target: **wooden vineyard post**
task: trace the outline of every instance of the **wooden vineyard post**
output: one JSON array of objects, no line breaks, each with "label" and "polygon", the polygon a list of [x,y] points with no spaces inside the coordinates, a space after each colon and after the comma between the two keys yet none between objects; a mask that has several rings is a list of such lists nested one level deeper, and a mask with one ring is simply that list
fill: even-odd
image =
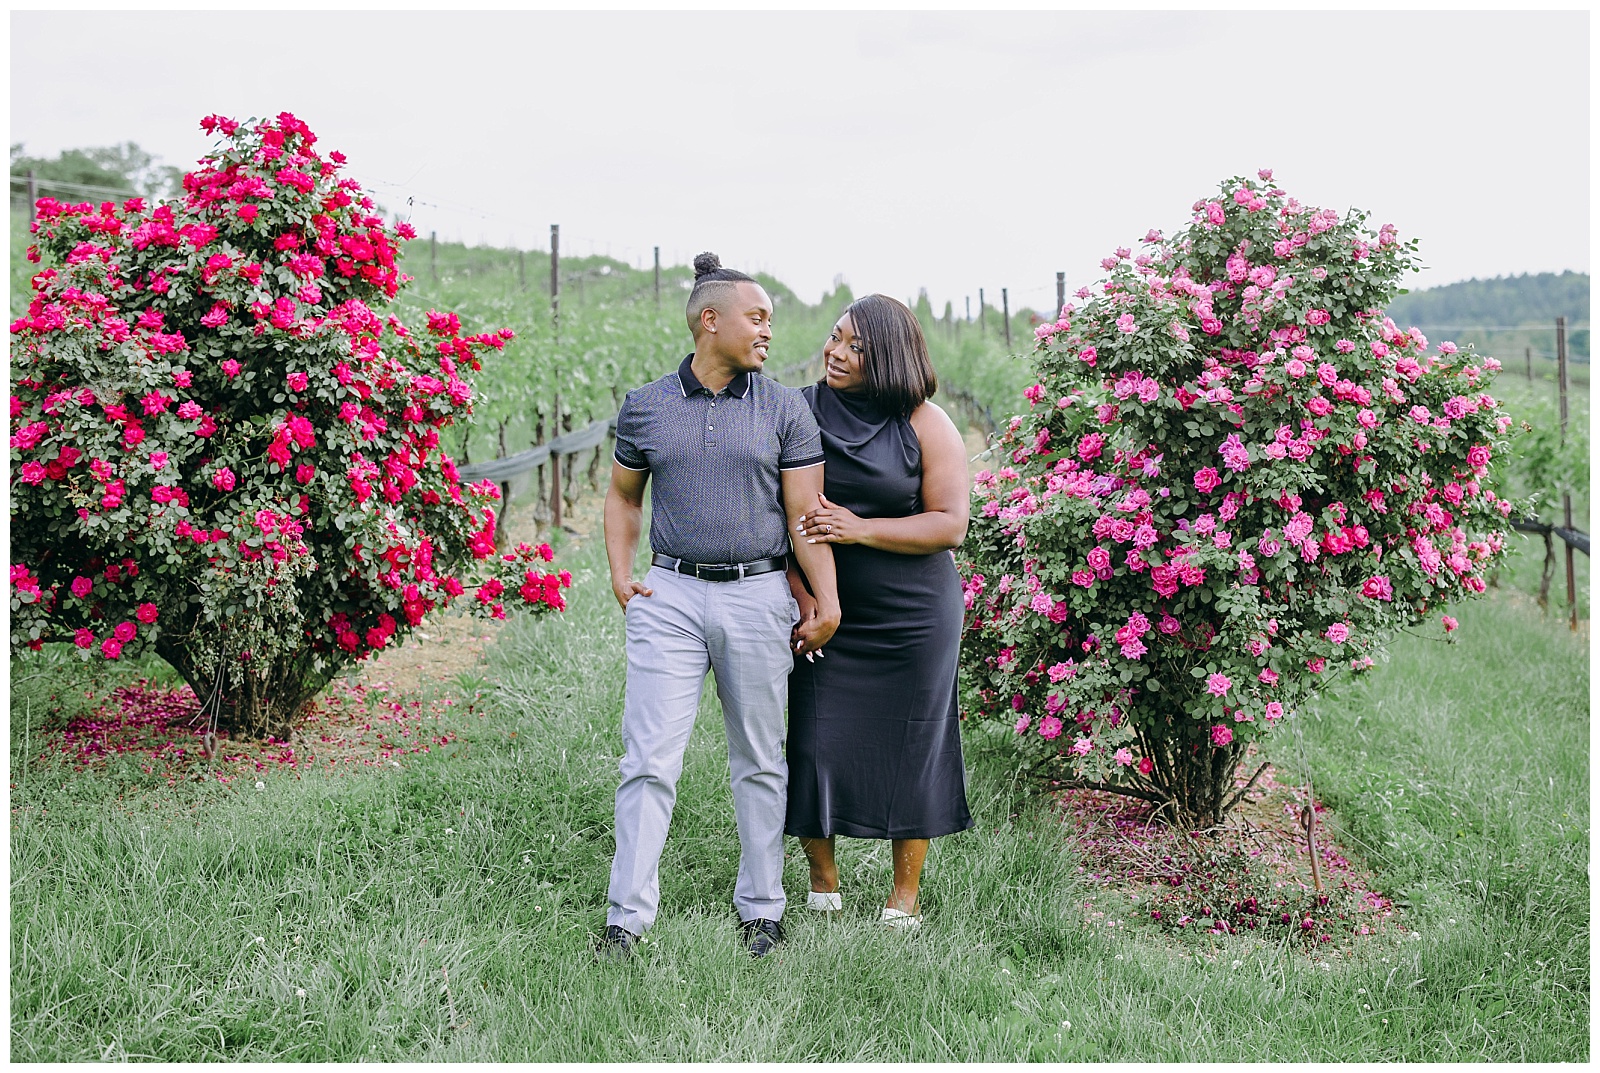
[{"label": "wooden vineyard post", "polygon": [[1531,363],[1531,347],[1525,347],[1525,356],[1527,379],[1531,385],[1533,381],[1533,375]]},{"label": "wooden vineyard post", "polygon": [[552,224],[550,231],[551,252],[550,257],[551,268],[550,287],[551,319],[554,337],[559,340],[559,224]]},{"label": "wooden vineyard post", "polygon": [[1004,328],[1004,334],[1005,344],[1008,350],[1011,348],[1011,327],[1009,313],[1008,288],[1002,288],[1002,316]]},{"label": "wooden vineyard post", "polygon": [[430,271],[432,279],[436,282],[438,278],[437,263],[437,235],[436,231],[430,231]]},{"label": "wooden vineyard post", "polygon": [[[1568,369],[1565,316],[1558,316],[1556,320],[1556,333],[1560,426],[1560,445],[1565,448],[1565,434],[1568,422]],[[1576,596],[1574,550],[1570,542],[1563,540],[1564,545],[1570,629],[1575,632],[1578,628]],[[1564,526],[1570,531],[1574,525],[1571,491],[1566,489],[1563,493]]]},{"label": "wooden vineyard post", "polygon": [[659,246],[654,246],[654,292],[655,304],[659,308],[661,301],[661,271],[660,250]]},{"label": "wooden vineyard post", "polygon": [[1056,292],[1057,296],[1056,307],[1056,312],[1058,319],[1065,304],[1065,274],[1063,270],[1056,273]]},{"label": "wooden vineyard post", "polygon": [[37,192],[35,174],[34,169],[29,169],[27,173],[27,193],[29,208],[29,215],[30,225],[37,220]]},{"label": "wooden vineyard post", "polygon": [[525,251],[519,249],[518,256],[519,289],[525,291],[527,286],[526,275],[526,266]]},{"label": "wooden vineyard post", "polygon": [[978,319],[980,335],[985,334],[986,324],[985,314],[986,310],[983,288],[979,288],[979,315]]}]

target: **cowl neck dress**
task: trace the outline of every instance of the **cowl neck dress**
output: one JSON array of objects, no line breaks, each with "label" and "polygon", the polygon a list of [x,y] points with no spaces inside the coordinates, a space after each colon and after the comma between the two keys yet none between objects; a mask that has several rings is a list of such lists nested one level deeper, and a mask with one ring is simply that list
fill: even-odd
[{"label": "cowl neck dress", "polygon": [[[932,838],[971,827],[960,739],[956,679],[964,607],[959,575],[950,551],[910,556],[853,544],[833,544],[842,616],[839,629],[814,662],[797,657],[789,686],[787,834],[809,837]],[[923,512],[920,443],[908,418],[887,414],[862,396],[835,391],[822,382],[802,389],[821,430],[825,459],[824,494],[863,518],[905,517]]]}]

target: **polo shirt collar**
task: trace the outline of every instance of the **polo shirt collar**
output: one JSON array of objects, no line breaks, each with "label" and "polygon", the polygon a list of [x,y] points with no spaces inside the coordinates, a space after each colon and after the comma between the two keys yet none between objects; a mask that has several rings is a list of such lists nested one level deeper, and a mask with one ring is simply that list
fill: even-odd
[{"label": "polo shirt collar", "polygon": [[[702,390],[707,390],[693,373],[691,367],[693,357],[692,353],[684,358],[678,369],[681,390],[686,398]],[[733,397],[743,399],[749,390],[750,372],[740,372],[730,382],[726,389]]]}]

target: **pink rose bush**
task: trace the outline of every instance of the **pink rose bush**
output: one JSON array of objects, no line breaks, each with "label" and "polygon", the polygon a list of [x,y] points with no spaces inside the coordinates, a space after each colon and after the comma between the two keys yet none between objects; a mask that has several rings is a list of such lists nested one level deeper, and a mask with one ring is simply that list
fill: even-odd
[{"label": "pink rose bush", "polygon": [[400,243],[414,236],[408,224],[386,225],[355,181],[340,177],[342,154],[319,155],[309,127],[288,113],[250,125],[208,116],[201,128],[220,135],[216,151],[185,177],[180,200],[148,207],[142,200],[71,204],[41,198],[30,259],[42,263],[27,313],[11,325],[11,641],[13,653],[71,640],[84,658],[122,659],[150,648],[180,671],[199,697],[219,697],[221,729],[284,738],[298,709],[348,664],[397,643],[427,615],[469,593],[473,612],[501,618],[507,607],[561,611],[570,575],[547,570],[549,547],[499,552],[494,543],[498,489],[490,482],[463,486],[440,432],[470,416],[481,357],[504,347],[510,332],[464,335],[454,315],[432,314],[424,336],[384,311],[409,278],[399,270]]},{"label": "pink rose bush", "polygon": [[1244,752],[1339,674],[1366,671],[1395,631],[1433,619],[1445,603],[1477,593],[1502,553],[1510,503],[1492,489],[1509,422],[1488,390],[1497,365],[1397,326],[1382,316],[1415,252],[1389,228],[1369,232],[1364,217],[1305,207],[1270,182],[1235,178],[1197,204],[1191,225],[1136,257],[1109,257],[1109,277],[1038,336],[1035,364],[1040,386],[997,444],[1003,468],[978,474],[966,555],[969,614],[963,657],[976,712],[1021,728],[1047,711],[1066,727],[1061,740],[1017,732],[1065,765],[1075,781],[1174,804],[1186,822],[1217,823],[1236,800],[1234,776]]}]

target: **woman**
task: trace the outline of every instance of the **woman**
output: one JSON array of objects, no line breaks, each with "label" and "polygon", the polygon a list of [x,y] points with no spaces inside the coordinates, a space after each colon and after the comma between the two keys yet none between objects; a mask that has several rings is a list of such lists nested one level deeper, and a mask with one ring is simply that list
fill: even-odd
[{"label": "woman", "polygon": [[[803,389],[821,430],[826,463],[820,503],[801,517],[795,539],[833,544],[842,614],[840,626],[817,660],[797,660],[790,680],[789,775],[786,832],[798,836],[810,862],[810,908],[840,909],[834,836],[891,839],[895,878],[881,920],[900,929],[920,925],[919,882],[930,839],[972,826],[965,795],[956,694],[956,672],[964,605],[952,551],[963,540],[968,522],[968,477],[963,439],[943,409],[928,401],[938,386],[918,322],[906,305],[880,294],[855,301],[838,320],[824,347],[825,380]],[[791,568],[790,582],[805,621],[816,609],[798,571]]]}]

